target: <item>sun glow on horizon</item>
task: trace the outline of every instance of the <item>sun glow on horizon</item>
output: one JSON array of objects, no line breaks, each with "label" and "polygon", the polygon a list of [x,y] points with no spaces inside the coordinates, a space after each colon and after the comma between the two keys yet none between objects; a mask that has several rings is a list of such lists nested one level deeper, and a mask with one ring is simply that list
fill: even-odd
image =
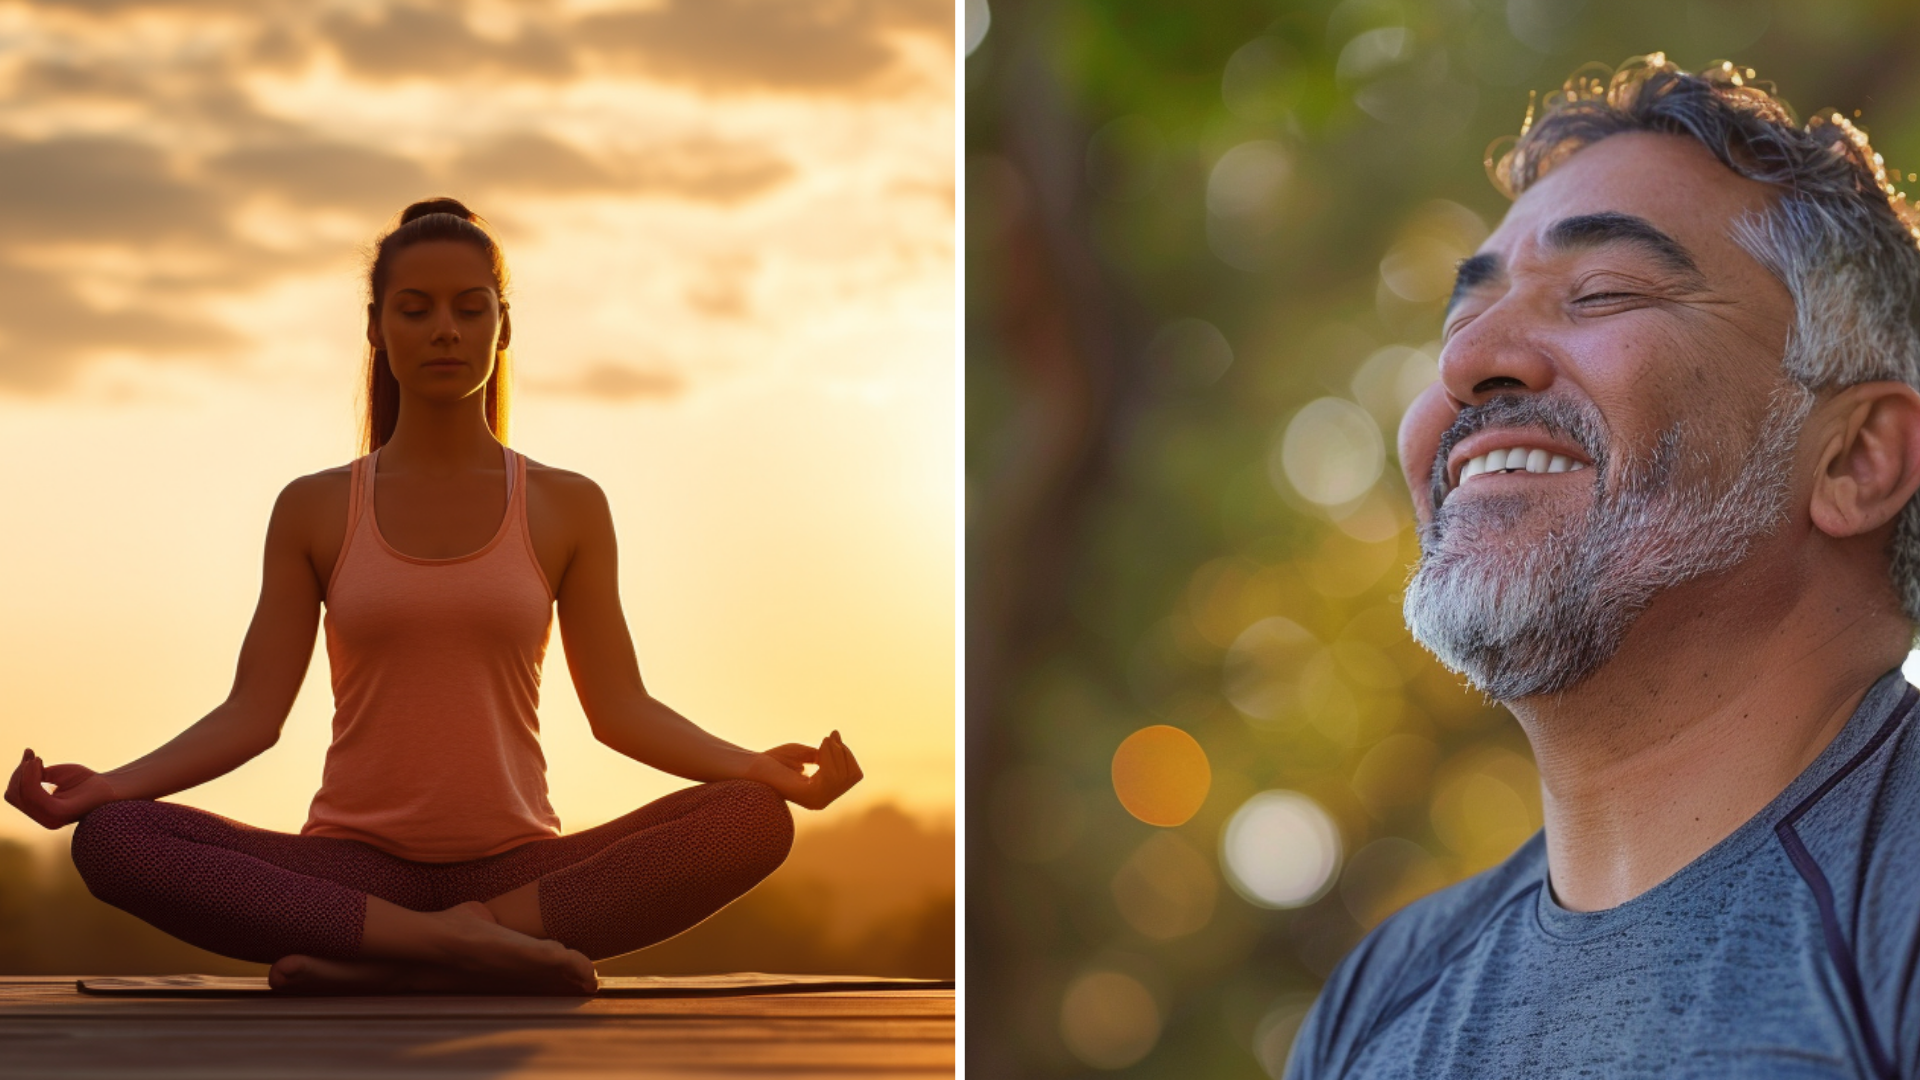
[{"label": "sun glow on horizon", "polygon": [[[683,2],[562,8],[326,6],[200,14],[148,11],[90,16],[29,4],[0,7],[18,45],[0,65],[0,177],[30,178],[0,201],[0,272],[28,302],[0,310],[0,444],[10,461],[9,530],[0,531],[1,745],[106,770],[174,736],[223,698],[259,586],[260,542],[276,492],[295,476],[344,463],[355,454],[366,246],[406,201],[444,192],[460,196],[498,227],[513,275],[515,448],[544,463],[585,473],[607,490],[620,540],[622,598],[649,689],[720,736],[753,747],[844,733],[868,779],[827,814],[891,801],[927,817],[951,816],[954,796],[954,318],[950,24],[825,22],[810,29],[843,66],[755,71],[711,11]],[[553,800],[568,832],[610,819],[685,783],[620,757],[590,739],[554,634],[540,709]],[[232,774],[173,798],[270,829],[298,830],[317,784],[332,710],[322,643],[278,745]],[[657,36],[670,30],[701,43],[704,70],[658,55]],[[399,50],[411,18],[430,20],[437,50]],[[9,807],[0,836],[46,835]]]}]

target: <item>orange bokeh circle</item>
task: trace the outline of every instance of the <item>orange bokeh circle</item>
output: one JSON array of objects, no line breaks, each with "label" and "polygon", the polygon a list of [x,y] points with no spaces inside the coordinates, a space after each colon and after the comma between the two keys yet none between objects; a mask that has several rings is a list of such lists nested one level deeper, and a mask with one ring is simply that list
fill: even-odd
[{"label": "orange bokeh circle", "polygon": [[1112,782],[1118,799],[1131,815],[1149,824],[1164,827],[1181,826],[1199,810],[1210,788],[1211,772],[1205,751],[1189,733],[1168,725],[1152,725],[1132,733],[1119,745],[1112,760]]}]

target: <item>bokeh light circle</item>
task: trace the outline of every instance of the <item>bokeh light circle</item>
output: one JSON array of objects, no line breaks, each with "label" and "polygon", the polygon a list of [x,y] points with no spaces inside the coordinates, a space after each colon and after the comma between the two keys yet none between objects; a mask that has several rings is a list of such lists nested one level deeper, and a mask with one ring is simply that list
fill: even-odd
[{"label": "bokeh light circle", "polygon": [[1155,831],[1120,868],[1111,883],[1115,904],[1128,923],[1142,935],[1155,940],[1169,940],[1202,930],[1213,917],[1217,894],[1217,879],[1210,861],[1173,831]]},{"label": "bokeh light circle", "polygon": [[1208,212],[1219,217],[1235,218],[1258,214],[1275,199],[1291,172],[1291,163],[1284,146],[1273,140],[1254,140],[1234,146],[1219,158],[1209,176],[1206,197]]},{"label": "bokeh light circle", "polygon": [[1423,348],[1394,344],[1377,349],[1356,371],[1349,383],[1353,399],[1367,411],[1383,431],[1395,431],[1407,410],[1424,390],[1438,379],[1437,353],[1438,343],[1434,342]]},{"label": "bokeh light circle", "polygon": [[1297,681],[1309,661],[1323,649],[1321,642],[1298,624],[1281,616],[1270,616],[1255,622],[1238,635],[1224,656],[1222,694],[1245,716],[1270,725],[1284,719],[1298,706]]},{"label": "bokeh light circle", "polygon": [[1147,1054],[1158,1041],[1162,1022],[1159,1007],[1146,987],[1129,975],[1112,971],[1094,971],[1081,976],[1071,984],[1062,1001],[1059,1031],[1070,1052],[1083,1063],[1096,1069],[1111,1070],[1129,1067]]},{"label": "bokeh light circle", "polygon": [[1385,445],[1375,420],[1360,406],[1343,398],[1326,397],[1310,402],[1290,419],[1269,466],[1275,483],[1283,480],[1304,498],[1322,506],[1344,505],[1363,496],[1381,476],[1385,462]]},{"label": "bokeh light circle", "polygon": [[1258,124],[1269,124],[1282,121],[1289,115],[1291,79],[1291,48],[1274,37],[1258,37],[1242,46],[1229,56],[1223,70],[1221,90],[1223,102],[1229,111],[1242,119]]},{"label": "bokeh light circle", "polygon": [[987,828],[1005,855],[1018,862],[1045,863],[1068,853],[1084,828],[1086,815],[1083,801],[1065,774],[1037,764],[1016,765],[1001,774],[985,801]]},{"label": "bokeh light circle", "polygon": [[1297,908],[1318,899],[1331,885],[1342,855],[1338,829],[1326,811],[1310,797],[1294,791],[1270,790],[1254,795],[1232,815],[1222,839],[1222,865],[1229,883],[1245,900],[1267,908]]},{"label": "bokeh light circle", "polygon": [[1417,303],[1429,303],[1446,298],[1452,290],[1457,263],[1469,253],[1444,240],[1426,236],[1414,236],[1397,244],[1383,257],[1379,270],[1383,284],[1404,300]]},{"label": "bokeh light circle", "polygon": [[1338,892],[1348,911],[1360,926],[1370,929],[1409,903],[1447,884],[1445,869],[1436,858],[1422,847],[1402,837],[1385,836],[1363,846],[1349,857],[1339,877]]},{"label": "bokeh light circle", "polygon": [[1201,387],[1213,385],[1231,366],[1235,357],[1231,345],[1215,324],[1197,318],[1181,318],[1164,324],[1149,343],[1146,354],[1154,367],[1182,385]]},{"label": "bokeh light circle", "polygon": [[1153,725],[1134,732],[1119,745],[1112,760],[1112,780],[1117,797],[1127,811],[1143,822],[1165,828],[1183,824],[1199,810],[1211,785],[1211,771],[1205,751],[1193,737],[1181,729],[1166,725]]},{"label": "bokeh light circle", "polygon": [[988,0],[965,0],[964,15],[965,43],[965,55],[970,56],[985,39],[991,25],[991,13]]},{"label": "bokeh light circle", "polygon": [[1284,1080],[1293,1044],[1314,1002],[1312,994],[1290,994],[1276,1001],[1256,1025],[1252,1048],[1255,1056],[1271,1080]]}]

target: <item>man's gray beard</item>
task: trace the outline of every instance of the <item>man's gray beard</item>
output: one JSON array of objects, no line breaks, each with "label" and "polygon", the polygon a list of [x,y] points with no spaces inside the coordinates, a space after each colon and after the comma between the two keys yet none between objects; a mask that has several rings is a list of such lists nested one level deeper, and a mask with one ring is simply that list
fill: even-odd
[{"label": "man's gray beard", "polygon": [[[1604,431],[1594,413],[1564,401],[1506,396],[1466,410],[1443,441],[1435,472],[1436,513],[1421,534],[1422,559],[1408,587],[1403,613],[1413,637],[1491,699],[1509,701],[1567,690],[1588,678],[1614,656],[1635,620],[1661,590],[1732,568],[1746,557],[1754,541],[1770,534],[1786,520],[1795,444],[1815,396],[1796,384],[1777,390],[1753,445],[1731,451],[1744,457],[1732,482],[1715,479],[1731,448],[1714,448],[1704,466],[1679,475],[1687,451],[1678,428],[1665,432],[1647,459],[1621,461],[1618,489],[1609,494]],[[1593,458],[1594,502],[1584,517],[1518,548],[1512,532],[1533,501],[1518,494],[1442,503],[1447,453],[1462,437],[1489,426],[1531,425],[1579,442]]]}]

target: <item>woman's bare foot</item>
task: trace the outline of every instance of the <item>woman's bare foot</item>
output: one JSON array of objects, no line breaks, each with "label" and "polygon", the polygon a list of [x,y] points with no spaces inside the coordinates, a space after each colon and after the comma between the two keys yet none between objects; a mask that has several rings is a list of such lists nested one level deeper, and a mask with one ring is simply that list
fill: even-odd
[{"label": "woman's bare foot", "polygon": [[550,939],[535,938],[500,925],[486,905],[474,900],[432,915],[449,931],[440,964],[472,977],[477,984],[489,987],[477,992],[593,995],[598,989],[597,975],[589,958]]},{"label": "woman's bare foot", "polygon": [[376,958],[342,961],[303,956],[283,957],[269,971],[269,983],[275,990],[297,993],[337,994],[464,993],[570,995],[591,995],[599,989],[597,977],[590,959],[551,940],[532,937],[499,925],[485,904],[469,902],[444,911],[416,915],[430,919],[433,960]]},{"label": "woman's bare foot", "polygon": [[407,992],[405,964],[391,961],[340,961],[292,954],[277,961],[270,968],[268,979],[271,988],[278,992],[328,994],[390,994]]},{"label": "woman's bare foot", "polygon": [[269,971],[269,985],[278,993],[317,995],[480,994],[581,993],[577,990],[531,989],[524,980],[492,977],[440,966],[400,961],[341,961],[297,955],[278,960]]}]

